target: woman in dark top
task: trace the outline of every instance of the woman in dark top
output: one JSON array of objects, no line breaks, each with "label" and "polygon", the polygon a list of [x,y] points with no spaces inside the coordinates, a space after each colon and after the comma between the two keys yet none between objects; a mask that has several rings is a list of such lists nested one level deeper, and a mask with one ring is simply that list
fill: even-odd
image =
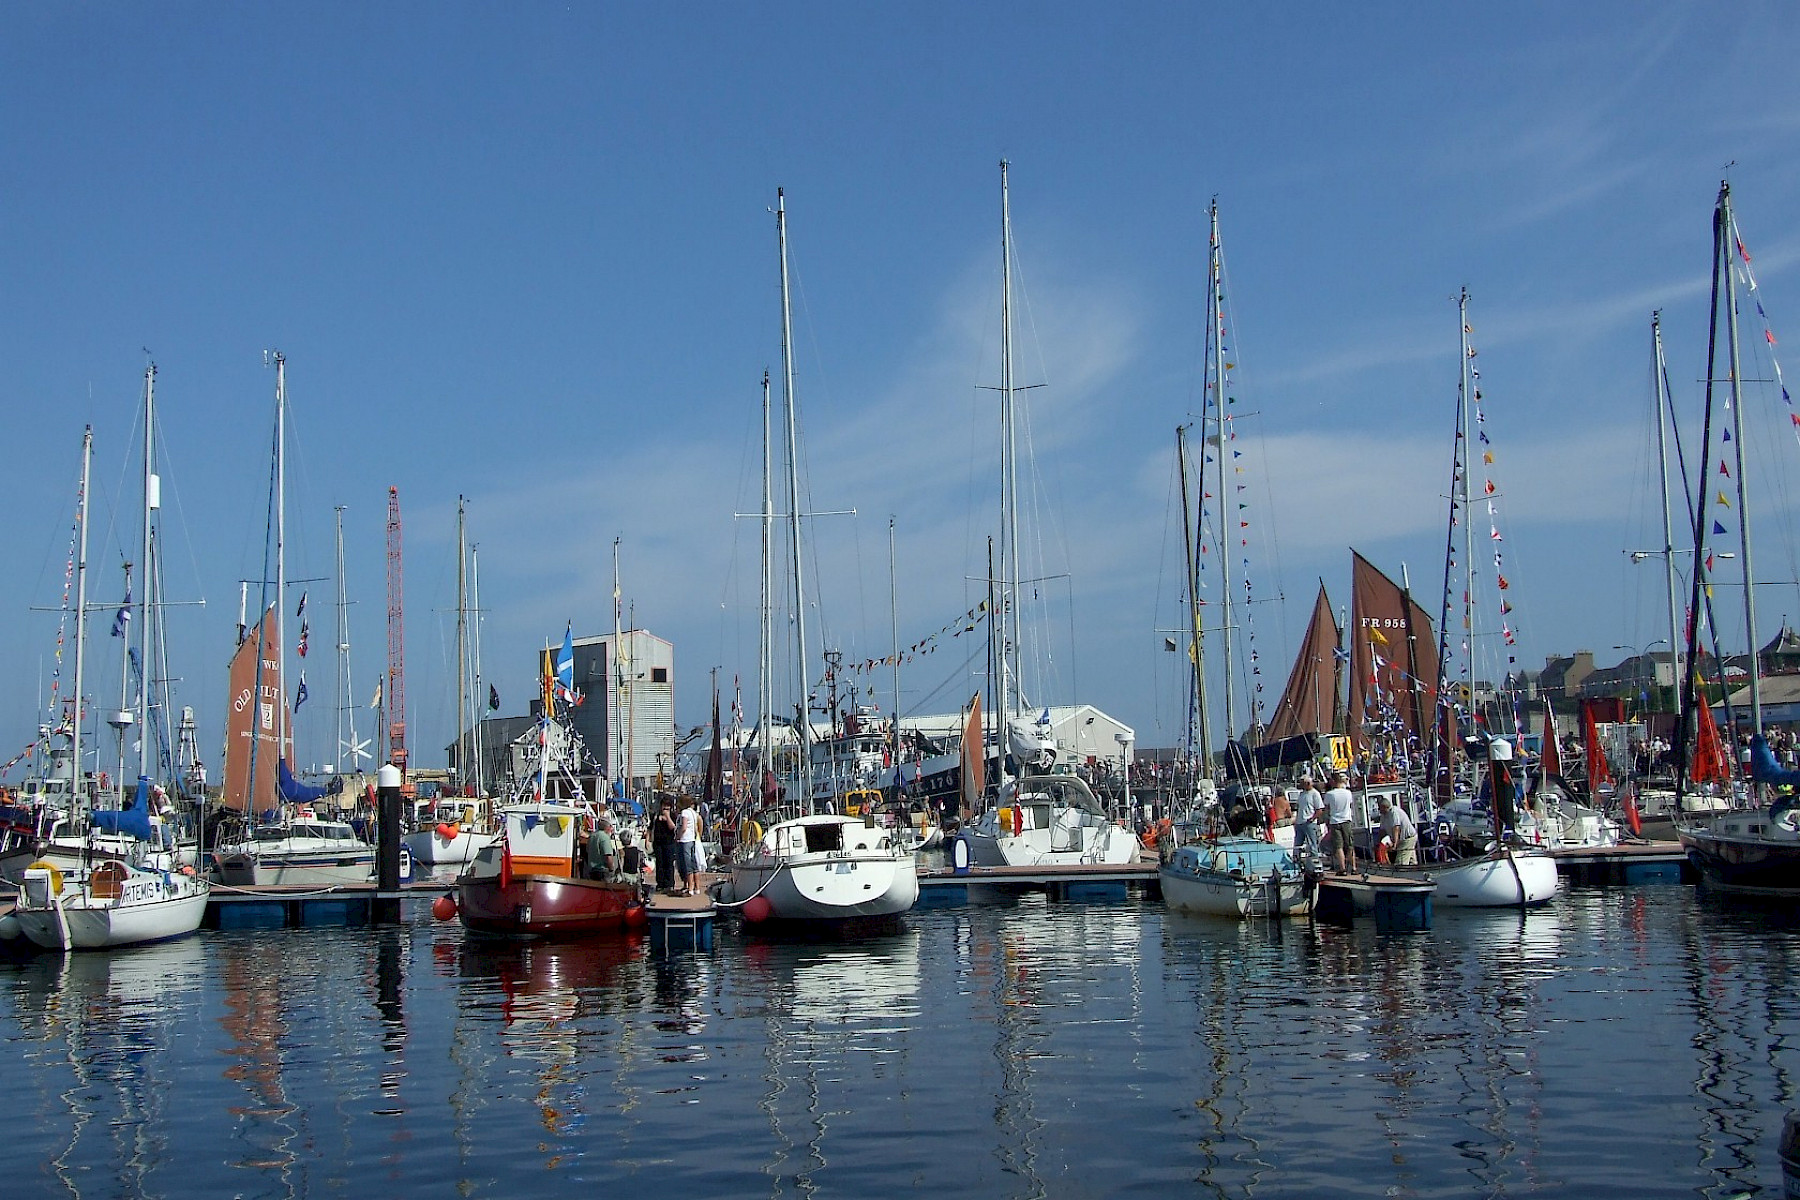
[{"label": "woman in dark top", "polygon": [[671,892],[676,887],[675,847],[677,833],[670,802],[665,799],[661,803],[652,824],[652,846],[655,865],[655,886],[658,891]]}]

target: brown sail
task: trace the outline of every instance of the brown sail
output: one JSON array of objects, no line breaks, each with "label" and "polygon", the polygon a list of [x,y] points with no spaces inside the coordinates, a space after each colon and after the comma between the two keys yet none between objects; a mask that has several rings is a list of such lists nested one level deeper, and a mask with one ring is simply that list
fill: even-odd
[{"label": "brown sail", "polygon": [[985,786],[986,760],[980,694],[976,693],[972,699],[964,722],[960,752],[960,769],[962,814],[966,818],[981,811]]},{"label": "brown sail", "polygon": [[1303,642],[1288,679],[1286,687],[1269,723],[1266,740],[1275,741],[1303,734],[1328,734],[1340,731],[1341,713],[1340,706],[1342,661],[1338,656],[1342,632],[1334,617],[1325,587],[1321,582],[1314,610]]},{"label": "brown sail", "polygon": [[1350,642],[1351,672],[1347,718],[1348,732],[1356,751],[1382,746],[1407,757],[1421,759],[1428,748],[1438,689],[1438,647],[1429,616],[1398,586],[1353,549],[1353,603]]},{"label": "brown sail", "polygon": [[[278,764],[282,751],[277,738],[290,727],[285,715],[279,649],[273,645],[274,610],[272,605],[238,648],[229,667],[229,695],[222,806],[242,812],[258,813],[277,807]],[[260,650],[267,644],[272,651],[266,658]],[[254,768],[254,788],[250,777]]]}]

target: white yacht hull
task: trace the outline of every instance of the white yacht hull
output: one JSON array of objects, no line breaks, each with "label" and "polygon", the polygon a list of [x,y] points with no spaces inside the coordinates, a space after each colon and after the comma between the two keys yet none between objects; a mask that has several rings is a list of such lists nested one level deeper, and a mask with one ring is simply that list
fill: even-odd
[{"label": "white yacht hull", "polygon": [[[1492,852],[1484,856],[1421,868],[1416,872],[1436,881],[1437,888],[1433,895],[1433,905],[1444,907],[1517,907],[1543,904],[1555,896],[1558,884],[1555,860],[1545,854],[1513,850]],[[1389,873],[1411,875],[1411,869],[1382,868]]]},{"label": "white yacht hull", "polygon": [[473,862],[481,850],[497,840],[497,834],[462,831],[447,839],[434,828],[426,828],[404,835],[401,840],[415,862],[430,866],[445,865],[463,865]]},{"label": "white yacht hull", "polygon": [[94,896],[88,881],[66,884],[59,893],[52,885],[52,871],[36,869],[27,872],[15,914],[22,934],[37,946],[51,950],[96,949],[136,945],[184,936],[199,929],[210,893],[206,882],[187,875],[133,870],[114,896]]},{"label": "white yacht hull", "polygon": [[302,855],[256,854],[223,855],[220,861],[219,876],[222,881],[237,886],[261,886],[325,888],[370,883],[375,873],[375,852],[372,846],[358,850],[315,852]]},{"label": "white yacht hull", "polygon": [[1309,890],[1305,878],[1298,874],[1282,878],[1245,879],[1218,872],[1186,872],[1164,865],[1159,874],[1164,901],[1169,907],[1185,912],[1234,918],[1305,915],[1310,909]]},{"label": "white yacht hull", "polygon": [[920,891],[915,860],[910,853],[867,855],[828,853],[798,855],[779,860],[734,863],[721,899],[738,905],[757,895],[769,903],[767,919],[786,921],[844,921],[896,917],[912,909]]},{"label": "white yacht hull", "polygon": [[1093,840],[1075,844],[1057,835],[1068,833],[1063,828],[1027,829],[1018,834],[1002,834],[979,826],[968,829],[963,835],[970,845],[972,863],[982,866],[1024,866],[1090,864],[1121,865],[1138,861],[1139,840],[1128,831],[1107,824]]}]

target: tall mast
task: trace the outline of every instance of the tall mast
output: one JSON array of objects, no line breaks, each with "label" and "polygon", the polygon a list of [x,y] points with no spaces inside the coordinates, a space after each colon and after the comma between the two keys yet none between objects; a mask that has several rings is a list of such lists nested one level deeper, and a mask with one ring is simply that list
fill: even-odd
[{"label": "tall mast", "polygon": [[611,649],[613,664],[612,710],[609,727],[612,732],[614,781],[620,785],[620,798],[627,798],[629,790],[630,765],[625,759],[626,738],[623,723],[625,716],[624,696],[626,664],[623,655],[621,624],[621,594],[619,566],[621,536],[615,536],[613,547],[613,639]]},{"label": "tall mast", "polygon": [[[119,706],[108,719],[116,734],[118,771],[114,790],[117,807],[122,808],[126,789],[127,754],[125,742],[126,730],[133,723],[134,715],[130,689],[130,637],[121,631],[121,652]],[[130,612],[133,564],[127,561],[123,566],[124,581],[125,611]],[[140,747],[145,732],[140,728]]]},{"label": "tall mast", "polygon": [[995,717],[998,733],[996,787],[1005,785],[1011,708],[1010,684],[1017,681],[1017,660],[1021,630],[1018,611],[1019,561],[1017,541],[1017,454],[1012,342],[1010,209],[1007,160],[1000,161],[1001,180],[1002,317],[1001,328],[1001,518],[1000,527],[1002,579],[995,590],[998,598],[995,686],[996,690]]},{"label": "tall mast", "polygon": [[901,711],[900,684],[900,659],[898,647],[897,587],[895,541],[895,519],[891,515],[888,524],[888,539],[890,576],[891,650],[893,657],[893,685],[892,732],[894,777],[897,787],[900,779],[901,749],[900,715]]},{"label": "tall mast", "polygon": [[[290,756],[292,735],[285,688],[285,557],[285,357],[277,351],[274,357],[276,372],[276,447],[275,470],[276,505],[276,555],[275,621],[274,632],[277,661],[282,665],[278,668],[275,707],[277,770],[278,781],[280,763]],[[267,646],[259,646],[258,652],[266,658]],[[254,790],[254,771],[252,777],[252,794]],[[277,795],[281,791],[277,782]]]},{"label": "tall mast", "polygon": [[1224,733],[1228,743],[1236,731],[1234,689],[1232,685],[1233,657],[1234,598],[1231,581],[1233,490],[1227,472],[1228,449],[1227,445],[1224,386],[1224,322],[1222,286],[1222,250],[1219,231],[1217,198],[1210,207],[1209,268],[1209,339],[1211,346],[1212,385],[1209,398],[1214,416],[1213,426],[1217,435],[1216,466],[1216,510],[1219,514],[1220,564],[1222,594],[1220,632],[1224,668],[1223,691],[1225,720]]},{"label": "tall mast", "polygon": [[1473,520],[1469,511],[1470,493],[1473,383],[1467,312],[1468,292],[1464,286],[1458,299],[1460,352],[1458,453],[1463,537],[1465,605],[1463,624],[1465,661],[1464,681],[1470,690],[1469,705],[1472,712],[1474,705],[1473,686],[1476,678],[1474,656],[1475,633],[1471,608],[1475,592],[1475,570],[1472,548]]},{"label": "tall mast", "polygon": [[152,571],[153,533],[156,512],[160,505],[160,483],[155,466],[154,398],[155,364],[151,361],[145,369],[143,492],[143,525],[140,557],[143,619],[139,628],[140,701],[138,708],[141,719],[138,747],[138,775],[148,775],[149,745],[153,728],[151,721],[153,668],[151,630],[153,612],[151,600],[156,580]]},{"label": "tall mast", "polygon": [[1679,607],[1673,559],[1672,499],[1669,475],[1668,434],[1669,428],[1667,370],[1660,325],[1660,310],[1653,314],[1653,387],[1655,394],[1656,420],[1663,526],[1662,556],[1664,560],[1669,622],[1668,640],[1674,672],[1672,677],[1678,684],[1682,673],[1682,646],[1678,631]]},{"label": "tall mast", "polygon": [[335,771],[342,776],[344,769],[344,755],[348,750],[352,772],[357,769],[361,750],[355,731],[355,706],[350,694],[351,681],[350,646],[347,616],[348,603],[343,538],[343,519],[344,505],[335,505],[334,509],[337,588],[336,603],[336,704],[337,710]]},{"label": "tall mast", "polygon": [[1735,290],[1735,271],[1730,257],[1731,249],[1736,243],[1735,226],[1730,207],[1729,183],[1721,186],[1719,209],[1726,245],[1722,264],[1728,337],[1729,372],[1734,448],[1737,510],[1744,589],[1744,607],[1749,659],[1749,691],[1753,732],[1761,734],[1763,727],[1759,674],[1759,649],[1756,619],[1750,514],[1747,502],[1744,466],[1744,432],[1742,412],[1742,384]]},{"label": "tall mast", "polygon": [[1191,752],[1197,730],[1201,763],[1209,769],[1211,760],[1210,725],[1207,712],[1207,699],[1203,655],[1203,631],[1198,593],[1198,565],[1195,541],[1195,511],[1190,498],[1185,424],[1176,427],[1178,467],[1186,568],[1187,607],[1190,632],[1189,645],[1190,671],[1188,741]]},{"label": "tall mast", "polygon": [[466,758],[468,750],[467,738],[470,702],[467,610],[467,558],[465,496],[459,495],[456,520],[458,561],[457,566],[457,606],[456,645],[458,680],[457,757],[458,782],[466,784],[468,769]]},{"label": "tall mast", "polygon": [[793,365],[790,292],[784,200],[784,189],[779,189],[776,216],[779,246],[785,417],[785,432],[787,448],[789,546],[792,564],[798,695],[797,700],[800,792],[810,814],[812,806],[810,713],[802,558],[801,512],[799,496],[797,446],[797,418]]},{"label": "tall mast", "polygon": [[85,659],[87,596],[88,501],[92,445],[92,426],[84,426],[78,509],[78,524],[79,530],[76,575],[76,629],[71,750],[72,760],[72,808],[78,812],[87,810],[86,791],[82,776],[82,755],[81,746],[83,691],[85,684]]},{"label": "tall mast", "polygon": [[[773,750],[769,740],[771,735],[770,716],[772,701],[772,615],[773,527],[771,394],[769,372],[765,369],[762,380],[762,411],[763,433],[760,606],[758,690],[758,760],[764,770],[772,770],[774,761]],[[756,795],[762,796],[762,780],[759,776]]]},{"label": "tall mast", "polygon": [[475,796],[486,796],[485,775],[485,758],[483,738],[483,716],[489,710],[485,707],[488,694],[479,686],[484,680],[481,666],[480,631],[482,616],[479,595],[478,544],[470,547],[470,599],[474,617],[471,627],[476,718],[472,730],[472,749],[475,771]]}]

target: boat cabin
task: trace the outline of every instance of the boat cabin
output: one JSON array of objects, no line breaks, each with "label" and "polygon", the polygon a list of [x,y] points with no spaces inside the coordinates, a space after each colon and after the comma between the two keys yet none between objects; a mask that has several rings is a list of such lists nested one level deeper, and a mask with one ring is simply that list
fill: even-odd
[{"label": "boat cabin", "polygon": [[891,848],[890,837],[885,829],[861,821],[836,818],[821,818],[784,822],[765,833],[761,847],[764,853],[780,857],[803,854],[886,851]]}]

